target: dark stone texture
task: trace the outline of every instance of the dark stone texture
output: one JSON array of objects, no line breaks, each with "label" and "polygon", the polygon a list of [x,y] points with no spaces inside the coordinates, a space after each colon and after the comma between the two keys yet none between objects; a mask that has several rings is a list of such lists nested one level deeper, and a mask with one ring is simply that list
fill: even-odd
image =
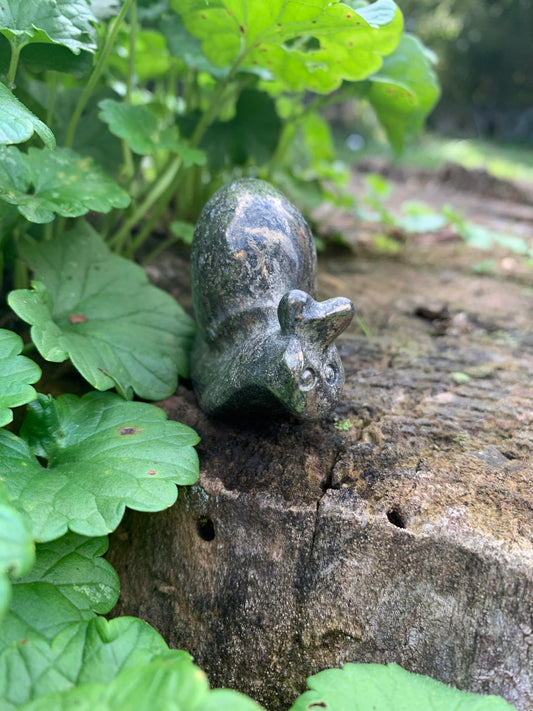
[{"label": "dark stone texture", "polygon": [[191,377],[201,405],[209,413],[221,415],[231,413],[247,417],[251,411],[273,415],[284,409],[304,419],[317,419],[326,415],[335,407],[344,383],[344,371],[334,340],[350,323],[354,308],[347,298],[335,297],[323,302],[316,302],[316,251],[310,230],[300,213],[282,194],[266,182],[243,178],[224,186],[212,197],[203,210],[196,227],[191,256],[192,291],[198,328],[191,360]]}]

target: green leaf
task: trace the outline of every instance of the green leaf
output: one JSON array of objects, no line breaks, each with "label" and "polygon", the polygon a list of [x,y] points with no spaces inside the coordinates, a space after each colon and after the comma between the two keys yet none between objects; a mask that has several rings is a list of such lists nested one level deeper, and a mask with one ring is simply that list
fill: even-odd
[{"label": "green leaf", "polygon": [[434,232],[443,228],[448,222],[447,218],[440,212],[435,211],[431,207],[424,203],[416,201],[405,201],[402,206],[403,215],[397,219],[397,226],[409,233],[419,233]]},{"label": "green leaf", "polygon": [[191,244],[193,239],[195,226],[190,223],[182,221],[173,221],[170,225],[170,229],[173,235],[177,237],[186,244]]},{"label": "green leaf", "polygon": [[13,415],[10,408],[28,403],[36,397],[36,391],[30,384],[38,381],[41,376],[41,371],[38,365],[30,359],[20,355],[23,345],[22,339],[16,334],[4,329],[0,329],[0,426],[4,426],[13,420]]},{"label": "green leaf", "polygon": [[102,558],[108,547],[107,537],[87,538],[70,533],[54,541],[37,545],[35,564],[28,575],[13,584],[13,594],[9,613],[0,626],[0,649],[12,642],[26,638],[44,638],[50,641],[68,624],[93,618],[97,614],[104,614],[110,611],[118,599],[119,587],[118,577],[110,564]]},{"label": "green leaf", "polygon": [[281,127],[281,122],[277,114],[274,101],[267,93],[253,89],[245,89],[241,93],[236,105],[236,113],[232,120],[226,121],[217,121],[210,126],[201,144],[206,150],[210,166],[216,170],[237,165],[243,165],[251,159],[258,165],[264,164],[270,157],[278,144]]},{"label": "green leaf", "polygon": [[333,163],[335,159],[335,150],[330,127],[327,121],[317,113],[311,113],[305,117],[302,123],[303,134],[305,145],[308,150],[311,164],[315,169],[324,163],[329,164]]},{"label": "green leaf", "polygon": [[233,65],[236,61],[244,68],[263,68],[269,71],[280,90],[310,90],[321,93],[328,93],[339,87],[343,80],[358,81],[379,70],[383,56],[395,50],[402,31],[402,15],[392,0],[379,0],[370,6],[355,10],[346,3],[333,3],[328,0],[309,0],[305,3],[295,0],[217,0],[200,6],[195,0],[172,0],[172,7],[181,15],[186,30],[202,41],[202,49],[208,60],[217,66]]},{"label": "green leaf", "polygon": [[494,239],[496,243],[505,248],[509,249],[509,250],[518,254],[525,255],[530,251],[530,247],[526,239],[523,238],[516,235],[494,232]]},{"label": "green leaf", "polygon": [[[35,559],[35,547],[24,518],[7,501],[3,488],[0,487],[0,619],[6,613],[11,597],[12,592],[9,578],[16,578],[28,572],[31,568]],[[4,627],[5,621],[3,621],[0,630]]]},{"label": "green leaf", "polygon": [[[167,420],[164,411],[146,403],[128,402],[113,394],[92,391],[81,398],[71,395],[64,395],[55,400],[42,394],[31,406],[22,430],[23,439],[3,430],[0,431],[0,474],[3,478],[6,494],[11,503],[28,517],[34,539],[46,542],[62,536],[69,529],[84,536],[99,536],[113,531],[119,524],[126,506],[139,511],[159,511],[171,506],[177,498],[176,486],[195,483],[198,473],[197,455],[193,447],[199,439],[193,430],[179,423]],[[47,460],[44,467],[36,457]]]},{"label": "green leaf", "polygon": [[298,698],[290,711],[307,711],[315,708],[330,711],[419,711],[491,711],[512,711],[513,707],[501,698],[494,696],[481,696],[476,694],[460,691],[428,677],[409,673],[397,665],[359,664],[346,663],[343,669],[334,669],[323,671],[307,680],[311,689]]},{"label": "green leaf", "polygon": [[217,67],[207,59],[203,53],[200,41],[185,30],[182,20],[178,15],[172,14],[166,15],[159,21],[159,30],[164,35],[169,50],[173,55],[182,59],[188,68],[206,72],[219,79],[225,78],[229,69]]},{"label": "green leaf", "polygon": [[[33,73],[37,73],[49,70],[67,73],[71,73],[79,79],[86,74],[92,66],[94,55],[87,51],[82,51],[76,55],[66,47],[58,44],[49,44],[35,42],[27,45],[22,48],[19,58],[19,67],[22,65]],[[0,34],[0,73],[7,74],[10,62],[12,49],[7,38]],[[21,80],[25,81],[29,77],[25,76],[21,77],[20,72],[17,76],[17,90]]]},{"label": "green leaf", "polygon": [[229,689],[214,689],[207,697],[199,707],[195,707],[194,711],[257,711],[261,708],[256,702],[240,693]]},{"label": "green leaf", "polygon": [[238,692],[230,690],[209,690],[205,674],[188,659],[179,657],[179,651],[160,655],[143,666],[128,669],[118,674],[107,687],[92,685],[87,685],[44,697],[22,707],[24,711],[91,711],[96,708],[100,711],[127,711],[145,709],[157,709],[157,711],[259,711],[261,707],[251,700]]},{"label": "green leaf", "polygon": [[385,254],[400,254],[404,249],[404,245],[386,234],[378,233],[372,237],[372,243],[376,250]]},{"label": "green leaf", "polygon": [[17,206],[20,213],[32,222],[43,223],[53,221],[55,213],[65,217],[77,217],[85,214],[90,210],[107,213],[111,208],[126,208],[130,201],[129,195],[124,191],[90,158],[81,156],[66,148],[59,148],[55,150],[30,148],[27,154],[23,154],[14,146],[0,147],[0,199]]},{"label": "green leaf", "polygon": [[24,106],[2,82],[0,82],[0,144],[3,145],[21,143],[28,140],[36,132],[41,138],[47,147],[51,149],[55,148],[55,139],[49,128]]},{"label": "green leaf", "polygon": [[98,390],[106,390],[116,385],[124,393],[135,391],[142,399],[157,400],[170,396],[176,389],[178,375],[187,376],[190,344],[194,333],[194,323],[170,295],[150,284],[143,269],[132,262],[113,254],[89,225],[85,223],[58,238],[40,244],[30,240],[20,243],[20,253],[33,271],[37,280],[32,290],[18,290],[10,293],[8,299],[11,308],[24,320],[32,325],[31,337],[42,356],[53,362],[61,362],[69,358],[85,379]]},{"label": "green leaf", "polygon": [[97,19],[92,12],[88,0],[56,0],[52,3],[39,0],[5,0],[0,6],[0,32],[9,40],[12,45],[19,48],[31,42],[49,42],[66,46],[77,55],[82,50],[94,52],[97,48],[95,23]]},{"label": "green leaf", "polygon": [[387,134],[389,140],[396,152],[402,150],[405,139],[415,135],[421,128],[427,116],[436,104],[440,94],[437,78],[432,68],[431,56],[426,48],[415,36],[404,33],[396,50],[384,59],[381,69],[370,78],[371,84],[367,96]]},{"label": "green leaf", "polygon": [[182,156],[187,167],[193,164],[202,165],[206,163],[206,156],[204,152],[187,146],[179,142],[177,131],[174,127],[164,127],[155,112],[147,106],[138,106],[107,99],[99,103],[100,111],[99,116],[101,120],[108,124],[112,133],[127,140],[133,151],[142,155],[150,154],[159,149],[167,149]]},{"label": "green leaf", "polygon": [[[3,692],[2,711],[9,711],[41,696],[68,689],[75,685],[97,684],[100,691],[118,675],[133,672],[132,677],[140,673],[152,659],[165,655],[168,663],[192,665],[188,654],[178,651],[171,652],[161,636],[145,622],[135,618],[122,617],[107,621],[102,616],[91,620],[66,626],[50,643],[43,639],[30,639],[10,644],[0,652],[0,686]],[[62,706],[49,705],[47,701],[41,708],[57,709]],[[92,709],[102,708],[95,704]],[[131,708],[140,708],[134,704]]]},{"label": "green leaf", "polygon": [[160,133],[156,114],[145,106],[136,106],[110,99],[105,99],[99,103],[99,118],[108,125],[112,133],[127,140],[133,151],[142,155],[152,153],[159,147]]},{"label": "green leaf", "polygon": [[464,221],[461,226],[456,225],[457,232],[465,241],[470,246],[479,249],[485,250],[489,249],[493,246],[495,239],[495,233],[491,230],[481,225],[468,221]]},{"label": "green leaf", "polygon": [[369,173],[365,178],[365,184],[371,195],[382,200],[386,199],[391,195],[392,189],[391,183],[384,177],[376,173]]},{"label": "green leaf", "polygon": [[[136,76],[142,81],[153,81],[160,78],[166,77],[176,61],[169,53],[164,36],[158,32],[142,29],[137,31],[135,46],[134,68]],[[129,46],[130,40],[128,28],[123,26],[121,34],[122,45],[120,53],[113,53],[109,60],[109,66],[124,77],[128,77]]]}]

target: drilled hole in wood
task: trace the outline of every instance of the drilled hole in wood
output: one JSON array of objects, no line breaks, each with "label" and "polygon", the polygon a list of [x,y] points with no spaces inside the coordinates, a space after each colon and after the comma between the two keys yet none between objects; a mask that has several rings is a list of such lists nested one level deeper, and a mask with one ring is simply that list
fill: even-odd
[{"label": "drilled hole in wood", "polygon": [[213,522],[210,518],[205,517],[198,520],[197,523],[197,532],[201,539],[207,542],[214,540],[215,536],[215,530]]},{"label": "drilled hole in wood", "polygon": [[387,518],[390,523],[398,528],[405,529],[406,525],[404,520],[400,512],[397,508],[392,508],[387,511]]}]

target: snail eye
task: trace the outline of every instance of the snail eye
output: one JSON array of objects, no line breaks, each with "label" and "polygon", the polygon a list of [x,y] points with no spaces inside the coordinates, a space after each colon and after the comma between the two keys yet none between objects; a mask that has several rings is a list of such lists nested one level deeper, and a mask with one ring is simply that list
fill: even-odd
[{"label": "snail eye", "polygon": [[333,384],[337,380],[338,372],[336,367],[332,364],[327,364],[324,369],[324,376],[328,384]]},{"label": "snail eye", "polygon": [[305,368],[302,372],[299,379],[299,389],[304,392],[312,389],[316,385],[317,377],[315,371],[311,368]]}]

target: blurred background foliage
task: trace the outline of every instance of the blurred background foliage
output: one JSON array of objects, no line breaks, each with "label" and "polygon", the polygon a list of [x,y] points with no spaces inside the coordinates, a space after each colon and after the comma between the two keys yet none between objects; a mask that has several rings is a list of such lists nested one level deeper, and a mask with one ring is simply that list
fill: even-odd
[{"label": "blurred background foliage", "polygon": [[437,72],[442,88],[441,99],[430,120],[430,127],[446,133],[533,143],[533,0],[400,0],[399,4],[404,14],[407,29],[421,38],[438,56]]}]

